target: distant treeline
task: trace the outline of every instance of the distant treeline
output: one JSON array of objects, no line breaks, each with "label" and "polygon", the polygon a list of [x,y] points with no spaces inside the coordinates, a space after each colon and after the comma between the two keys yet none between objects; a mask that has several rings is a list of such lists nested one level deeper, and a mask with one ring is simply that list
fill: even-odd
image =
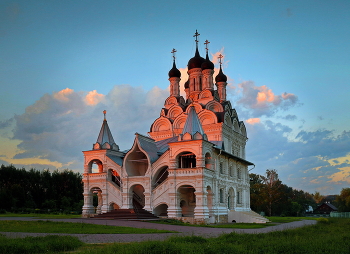
[{"label": "distant treeline", "polygon": [[41,171],[33,169],[28,171],[23,168],[19,169],[15,168],[13,165],[7,166],[2,165],[0,169],[0,210],[4,211],[15,212],[35,211],[38,212],[71,212],[69,211],[81,212],[81,208],[83,204],[83,190],[82,175],[67,169],[62,171],[55,170],[53,171],[45,170]]},{"label": "distant treeline", "polygon": [[[269,216],[275,215],[280,216],[300,216],[307,212],[310,205],[314,209],[324,202],[330,202],[330,200],[327,200],[327,196],[322,196],[319,192],[315,192],[315,194],[311,194],[302,190],[297,190],[282,183],[278,176],[276,169],[267,169],[265,175],[250,174],[250,185],[251,209],[258,212],[263,212]],[[350,188],[343,188],[340,195],[331,195],[335,198],[331,199],[331,203],[337,207],[339,212],[350,212]]]}]

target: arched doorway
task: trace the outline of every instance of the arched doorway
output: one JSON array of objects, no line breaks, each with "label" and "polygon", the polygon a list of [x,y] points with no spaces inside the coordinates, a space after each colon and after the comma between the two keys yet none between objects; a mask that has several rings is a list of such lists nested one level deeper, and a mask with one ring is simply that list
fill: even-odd
[{"label": "arched doorway", "polygon": [[109,211],[111,211],[116,210],[120,208],[117,204],[112,202],[113,203],[110,203],[109,207]]},{"label": "arched doorway", "polygon": [[155,209],[154,207],[154,214],[155,216],[164,217],[168,217],[167,211],[168,209],[168,205],[166,204],[162,204],[158,205]]},{"label": "arched doorway", "polygon": [[102,194],[102,190],[98,187],[93,187],[91,190],[92,200],[92,204],[94,208],[94,213],[96,214],[100,214],[102,213],[101,209],[103,204]]},{"label": "arched doorway", "polygon": [[196,200],[195,189],[193,186],[189,185],[181,185],[178,190],[180,202],[182,217],[194,217],[194,212],[196,205]]},{"label": "arched doorway", "polygon": [[132,200],[133,208],[136,209],[142,209],[145,205],[145,197],[144,192],[145,190],[143,186],[139,184],[135,184],[137,185],[133,185],[130,189],[130,194],[132,194]]}]

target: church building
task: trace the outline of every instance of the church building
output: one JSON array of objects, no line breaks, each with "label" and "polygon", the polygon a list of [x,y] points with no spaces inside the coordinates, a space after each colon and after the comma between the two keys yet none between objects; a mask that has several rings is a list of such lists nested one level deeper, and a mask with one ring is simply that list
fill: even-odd
[{"label": "church building", "polygon": [[[106,119],[106,112],[98,138],[92,149],[84,152],[84,205],[82,209],[83,217],[92,217],[96,214],[103,214],[118,209],[136,209],[141,208],[157,216],[177,219],[193,223],[205,223],[248,222],[265,223],[266,219],[250,210],[250,185],[249,172],[255,165],[246,159],[245,147],[248,139],[244,122],[239,120],[237,113],[226,97],[227,76],[223,72],[220,54],[219,74],[214,77],[214,65],[208,58],[208,40],[204,43],[206,47],[206,58],[201,57],[198,48],[198,34],[196,30],[195,36],[196,48],[195,55],[188,62],[188,79],[184,86],[186,97],[180,96],[180,86],[181,72],[177,69],[173,50],[173,66],[169,73],[170,91],[158,118],[154,120],[147,135],[136,133],[134,141],[130,150],[122,152],[114,140]],[[97,209],[93,205],[93,197],[96,193],[98,197]]]}]

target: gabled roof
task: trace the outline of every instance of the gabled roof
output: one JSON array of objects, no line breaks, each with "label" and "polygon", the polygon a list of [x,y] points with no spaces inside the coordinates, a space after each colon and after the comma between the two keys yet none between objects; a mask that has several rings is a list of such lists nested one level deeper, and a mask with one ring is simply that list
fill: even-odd
[{"label": "gabled roof", "polygon": [[119,157],[119,156],[107,154],[108,159],[109,158],[117,164],[121,166],[123,165],[123,157]]},{"label": "gabled roof", "polygon": [[176,136],[166,139],[156,142],[156,145],[158,149],[158,154],[162,154],[167,150],[168,150],[169,147],[169,143],[173,142],[177,142],[178,140],[178,136]]},{"label": "gabled roof", "polygon": [[183,129],[182,134],[183,135],[186,133],[193,135],[198,132],[199,133],[204,136],[204,132],[201,124],[197,114],[193,105],[191,105],[190,108],[186,121],[185,125]]}]

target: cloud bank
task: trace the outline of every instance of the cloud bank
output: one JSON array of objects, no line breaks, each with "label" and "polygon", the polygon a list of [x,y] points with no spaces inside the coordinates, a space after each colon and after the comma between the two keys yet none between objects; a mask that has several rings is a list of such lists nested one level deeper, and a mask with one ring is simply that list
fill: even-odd
[{"label": "cloud bank", "polygon": [[[44,95],[32,105],[28,106],[23,114],[17,115],[10,119],[0,122],[0,130],[8,132],[9,126],[13,127],[11,140],[17,142],[17,149],[12,157],[7,154],[0,155],[0,162],[11,163],[21,166],[40,168],[67,168],[83,171],[83,156],[81,151],[91,149],[97,138],[103,119],[102,111],[107,109],[107,119],[114,138],[122,151],[130,148],[134,139],[134,132],[146,134],[149,130],[151,124],[157,118],[165,100],[169,94],[169,88],[163,89],[155,87],[148,91],[140,87],[135,87],[128,85],[116,85],[106,94],[100,94],[97,90],[89,91],[75,91],[70,88]],[[310,192],[319,191],[324,194],[338,194],[342,187],[348,187],[350,183],[350,131],[345,130],[337,136],[334,130],[320,129],[312,131],[304,129],[294,130],[290,124],[297,120],[298,116],[292,114],[288,111],[295,106],[302,106],[296,94],[286,92],[278,95],[270,88],[266,86],[258,86],[252,81],[245,81],[237,85],[228,77],[230,83],[227,88],[232,104],[236,109],[241,120],[245,121],[249,139],[246,149],[247,159],[255,164],[254,173],[263,174],[267,168],[277,169],[283,182],[290,186]],[[180,68],[182,75],[181,86],[186,80],[187,68]]]}]

